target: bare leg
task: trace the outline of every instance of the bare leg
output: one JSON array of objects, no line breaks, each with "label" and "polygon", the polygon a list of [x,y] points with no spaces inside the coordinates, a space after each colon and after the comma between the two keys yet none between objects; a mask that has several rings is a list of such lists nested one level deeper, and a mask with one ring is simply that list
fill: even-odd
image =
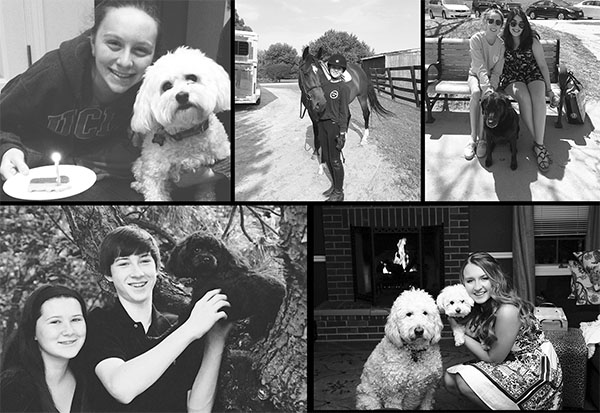
[{"label": "bare leg", "polygon": [[472,142],[476,142],[479,136],[481,138],[481,133],[483,126],[482,121],[480,104],[481,92],[478,79],[473,76],[469,76],[468,82],[471,92],[471,96],[469,105],[470,113],[471,138]]},{"label": "bare leg", "polygon": [[544,145],[544,140],[546,121],[546,111],[545,90],[545,86],[544,82],[540,80],[536,80],[531,82],[527,85],[531,98],[533,108],[532,113],[533,133],[534,141],[540,145]]},{"label": "bare leg", "polygon": [[444,375],[444,383],[446,390],[455,395],[459,395],[461,393],[459,393],[455,378],[456,374],[451,374],[446,372]]},{"label": "bare leg", "polygon": [[489,409],[487,405],[476,395],[470,387],[459,374],[456,374],[455,377],[459,392],[466,397],[483,409]]},{"label": "bare leg", "polygon": [[515,82],[510,84],[505,88],[505,92],[512,97],[518,102],[520,115],[531,135],[535,138],[535,131],[532,112],[532,99],[527,85],[521,82]]}]

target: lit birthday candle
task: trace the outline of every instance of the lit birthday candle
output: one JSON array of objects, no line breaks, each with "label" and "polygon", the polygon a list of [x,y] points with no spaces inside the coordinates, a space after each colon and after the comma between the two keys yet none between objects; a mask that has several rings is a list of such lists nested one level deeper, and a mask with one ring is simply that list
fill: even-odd
[{"label": "lit birthday candle", "polygon": [[51,158],[55,164],[56,172],[56,181],[57,185],[60,185],[61,183],[60,175],[59,170],[59,161],[61,160],[61,156],[60,153],[56,152],[51,155]]}]

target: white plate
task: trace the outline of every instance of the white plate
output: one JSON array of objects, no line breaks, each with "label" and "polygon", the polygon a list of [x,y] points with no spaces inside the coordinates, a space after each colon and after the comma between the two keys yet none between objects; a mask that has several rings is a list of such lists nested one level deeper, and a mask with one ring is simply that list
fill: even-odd
[{"label": "white plate", "polygon": [[82,166],[70,165],[59,165],[59,172],[61,176],[68,176],[70,188],[59,192],[28,192],[29,181],[34,178],[51,177],[56,176],[56,169],[54,165],[49,165],[31,169],[28,175],[26,176],[19,173],[10,178],[4,183],[3,188],[4,192],[11,197],[26,200],[50,200],[66,198],[82,193],[91,187],[96,182],[96,174],[91,170]]}]

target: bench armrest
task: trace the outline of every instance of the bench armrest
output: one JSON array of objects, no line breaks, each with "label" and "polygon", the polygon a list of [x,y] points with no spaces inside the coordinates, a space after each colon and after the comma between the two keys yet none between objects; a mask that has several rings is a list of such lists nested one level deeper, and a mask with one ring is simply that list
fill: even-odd
[{"label": "bench armrest", "polygon": [[561,94],[562,96],[562,94],[566,88],[566,87],[568,72],[566,65],[562,63],[558,65],[558,80],[560,88]]},{"label": "bench armrest", "polygon": [[[441,64],[439,61],[434,63],[428,64],[426,64],[424,68],[425,70],[425,79],[427,79],[428,84],[432,82],[436,82],[440,80],[441,70],[440,71]],[[430,79],[430,70],[433,66],[436,69],[437,73],[433,79]]]}]

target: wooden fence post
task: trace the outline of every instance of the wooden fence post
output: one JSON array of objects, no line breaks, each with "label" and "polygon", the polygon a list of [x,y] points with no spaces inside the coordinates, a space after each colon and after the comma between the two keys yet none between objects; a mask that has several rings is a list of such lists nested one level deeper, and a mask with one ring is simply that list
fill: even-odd
[{"label": "wooden fence post", "polygon": [[390,68],[386,68],[385,70],[386,70],[389,83],[391,98],[392,96],[392,100],[395,100],[395,92],[393,86],[393,82]]},{"label": "wooden fence post", "polygon": [[415,66],[412,66],[410,70],[412,82],[416,105],[418,107],[420,107],[419,96],[416,78]]}]

